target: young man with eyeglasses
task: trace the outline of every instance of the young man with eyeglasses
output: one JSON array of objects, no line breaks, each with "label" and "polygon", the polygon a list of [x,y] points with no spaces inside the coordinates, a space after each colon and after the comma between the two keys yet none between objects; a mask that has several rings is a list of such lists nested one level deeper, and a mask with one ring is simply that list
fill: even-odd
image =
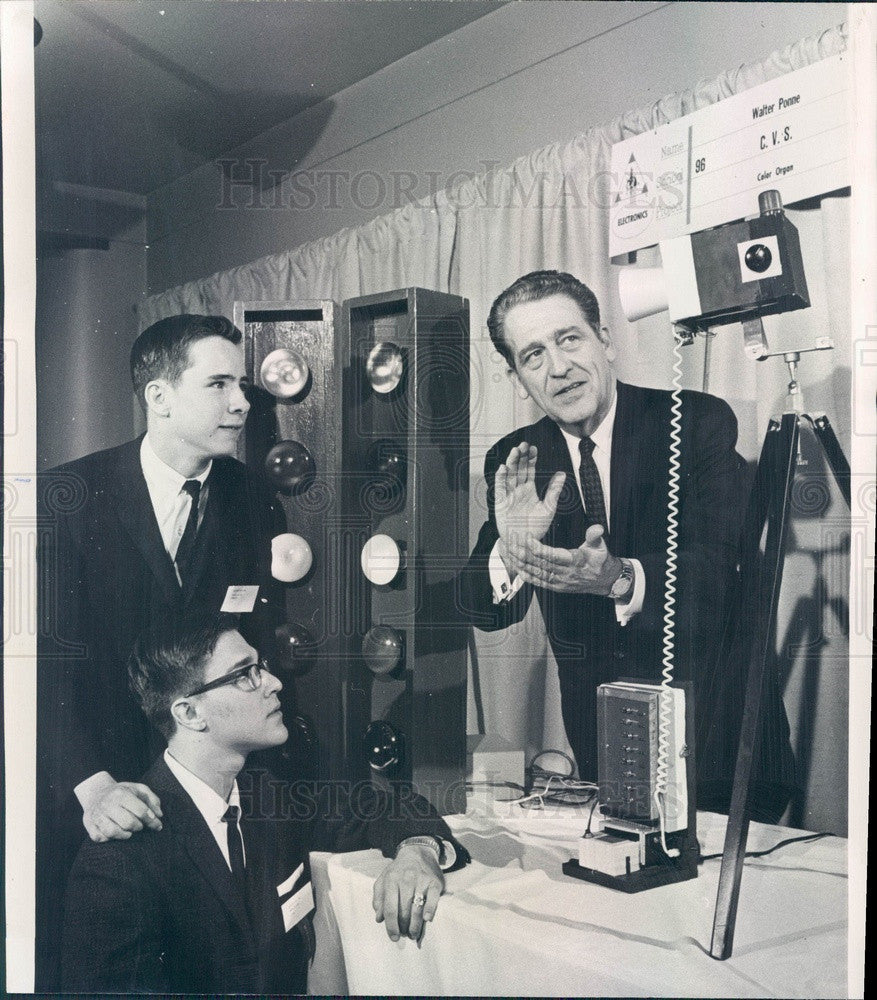
[{"label": "young man with eyeglasses", "polygon": [[221,614],[153,631],[139,641],[129,664],[130,683],[149,721],[167,738],[167,749],[142,779],[161,798],[160,824],[122,839],[85,843],[75,862],[68,887],[62,960],[62,988],[75,992],[304,993],[307,959],[313,948],[310,918],[314,900],[308,878],[308,850],[378,848],[393,858],[375,884],[373,899],[377,921],[384,920],[389,938],[418,938],[433,916],[444,886],[442,871],[466,860],[443,821],[421,800],[395,803],[369,786],[358,787],[347,808],[323,813],[320,807],[302,810],[301,803],[280,785],[237,784],[249,753],[282,744],[287,737],[278,696],[283,684],[236,629],[236,621]]}]

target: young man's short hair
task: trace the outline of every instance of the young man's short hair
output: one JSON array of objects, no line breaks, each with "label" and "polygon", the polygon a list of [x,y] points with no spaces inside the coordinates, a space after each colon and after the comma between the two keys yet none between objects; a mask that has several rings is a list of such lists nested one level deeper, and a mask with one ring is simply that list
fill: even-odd
[{"label": "young man's short hair", "polygon": [[200,339],[217,336],[236,344],[242,341],[241,331],[225,317],[193,314],[182,314],[157,321],[143,331],[133,343],[130,358],[131,376],[135,392],[141,405],[145,405],[144,392],[148,383],[161,377],[174,385],[189,365],[189,347]]},{"label": "young man's short hair", "polygon": [[503,357],[511,369],[515,368],[513,353],[506,342],[504,334],[504,322],[509,311],[517,305],[537,301],[559,294],[567,295],[579,306],[587,323],[596,334],[600,332],[600,309],[595,295],[585,284],[571,274],[554,270],[539,270],[522,276],[498,296],[493,303],[487,321],[489,333],[494,346]]},{"label": "young man's short hair", "polygon": [[212,654],[221,635],[237,629],[240,620],[235,614],[215,613],[160,623],[147,630],[138,638],[128,664],[129,685],[140,704],[149,722],[168,740],[173,734],[176,726],[170,707],[176,699],[184,696],[202,684],[206,663]]}]

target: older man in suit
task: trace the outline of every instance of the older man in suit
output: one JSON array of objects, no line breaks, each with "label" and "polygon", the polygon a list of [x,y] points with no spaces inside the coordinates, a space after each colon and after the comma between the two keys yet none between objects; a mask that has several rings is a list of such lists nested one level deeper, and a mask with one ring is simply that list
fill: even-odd
[{"label": "older man in suit", "polygon": [[162,744],[128,691],[125,666],[136,636],[150,624],[186,610],[231,608],[245,613],[244,632],[264,646],[280,616],[282,596],[270,573],[270,539],[284,529],[282,516],[265,488],[234,456],[249,408],[241,332],[222,316],[181,315],[156,322],[138,337],[131,351],[131,374],[136,394],[146,413],[147,433],[135,441],[73,461],[41,477],[40,620],[38,695],[37,986],[51,989],[59,926],[59,893],[85,829],[95,841],[126,835],[159,822],[162,806],[156,791],[138,780]]},{"label": "older man in suit", "polygon": [[248,753],[283,743],[287,736],[278,695],[283,685],[226,616],[221,614],[151,631],[137,646],[128,670],[146,716],[168,739],[168,747],[143,779],[162,799],[162,823],[127,839],[85,844],[77,857],[68,887],[62,969],[62,988],[77,992],[304,993],[307,958],[312,949],[310,913],[314,906],[308,871],[308,850],[378,847],[394,858],[376,882],[373,898],[377,921],[385,921],[390,938],[420,938],[424,924],[433,918],[444,884],[442,869],[454,865],[455,845],[444,822],[422,802],[401,810],[369,786],[358,788],[345,807],[335,790],[332,810],[319,808],[319,793],[294,796],[286,786],[237,786]]},{"label": "older man in suit", "polygon": [[[671,393],[622,384],[614,373],[615,351],[592,291],[570,274],[539,270],[517,280],[494,303],[487,322],[493,343],[508,363],[509,374],[522,398],[531,397],[545,415],[538,423],[513,431],[489,450],[485,463],[490,511],[461,579],[463,613],[482,630],[501,629],[521,620],[536,593],[559,670],[564,725],[582,777],[596,780],[596,691],[599,684],[627,676],[660,681],[666,584],[672,401]],[[736,420],[726,402],[702,393],[683,392],[678,437],[678,547],[675,589],[675,677],[694,681],[699,773],[704,804],[726,808],[742,692],[739,679],[716,672],[717,657],[731,594],[745,498],[744,462],[736,452]],[[762,818],[776,818],[788,796],[792,766],[787,724],[775,684],[765,716],[775,753],[763,755],[756,811]]]}]

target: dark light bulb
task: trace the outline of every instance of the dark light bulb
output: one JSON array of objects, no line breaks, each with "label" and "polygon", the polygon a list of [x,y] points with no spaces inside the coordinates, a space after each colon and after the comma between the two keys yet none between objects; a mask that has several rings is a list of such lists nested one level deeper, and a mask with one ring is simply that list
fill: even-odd
[{"label": "dark light bulb", "polygon": [[362,738],[362,751],[371,769],[381,772],[387,771],[401,763],[404,753],[404,741],[402,735],[389,723],[385,721],[374,721],[368,726]]},{"label": "dark light bulb", "polygon": [[295,622],[291,622],[278,626],[275,630],[278,668],[284,672],[297,676],[307,673],[315,663],[314,651],[315,643],[312,633],[304,626]]},{"label": "dark light bulb", "polygon": [[388,674],[398,666],[402,659],[404,650],[403,636],[397,630],[389,626],[377,625],[369,630],[363,638],[362,647],[362,655],[367,667],[376,675]]},{"label": "dark light bulb", "polygon": [[265,468],[267,476],[277,490],[303,491],[311,482],[316,472],[315,461],[307,448],[299,442],[292,440],[285,440],[280,442],[271,449],[265,459]]}]

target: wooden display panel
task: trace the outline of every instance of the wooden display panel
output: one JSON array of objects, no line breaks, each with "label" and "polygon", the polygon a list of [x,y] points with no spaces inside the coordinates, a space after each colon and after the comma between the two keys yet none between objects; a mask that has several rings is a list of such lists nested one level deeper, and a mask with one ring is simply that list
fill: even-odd
[{"label": "wooden display panel", "polygon": [[[465,811],[467,630],[454,610],[454,579],[468,556],[469,346],[468,300],[428,290],[412,288],[349,300],[343,304],[343,425],[342,464],[345,482],[341,497],[348,552],[353,553],[349,610],[341,644],[349,665],[346,694],[347,754],[352,776],[409,781],[443,813]],[[363,546],[374,535],[386,535],[397,544],[405,562],[391,582],[376,584],[368,581],[359,562]],[[362,736],[371,722],[387,721],[402,741],[399,762],[379,773],[368,765]],[[389,673],[373,673],[363,655],[363,641],[374,626],[392,628],[401,645],[401,662]],[[390,391],[376,391],[368,372],[377,344],[396,345],[398,384]],[[388,345],[373,374],[383,390],[392,382],[393,352]]]},{"label": "wooden display panel", "polygon": [[[339,624],[343,595],[335,549],[341,531],[339,490],[341,465],[340,375],[336,303],[324,300],[295,302],[255,301],[235,302],[234,321],[243,332],[247,375],[252,379],[251,408],[239,457],[274,487],[265,465],[267,455],[278,442],[294,441],[304,446],[314,461],[314,475],[299,489],[280,488],[276,493],[284,508],[288,532],[303,536],[313,552],[312,569],[300,580],[285,584],[286,623],[306,627],[314,641],[305,658],[291,664],[288,644],[282,641],[267,655],[275,657],[284,687],[281,698],[291,737],[286,752],[290,776],[337,778],[345,775],[343,709],[344,668],[340,651]],[[301,354],[310,371],[306,386],[292,398],[279,398],[266,390],[259,379],[264,358],[281,347]]]}]

